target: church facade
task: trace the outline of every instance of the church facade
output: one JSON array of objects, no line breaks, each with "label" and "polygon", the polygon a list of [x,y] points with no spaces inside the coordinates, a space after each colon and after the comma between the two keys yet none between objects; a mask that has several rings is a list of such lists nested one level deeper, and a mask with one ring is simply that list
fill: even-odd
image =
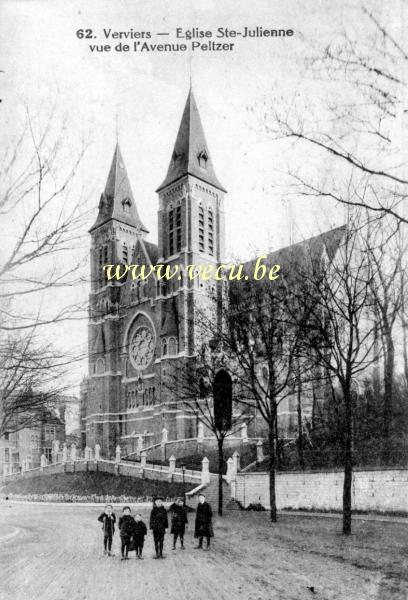
[{"label": "church facade", "polygon": [[[210,301],[209,286],[213,298],[215,293],[222,293],[226,282],[205,282],[187,277],[184,268],[188,265],[211,264],[215,267],[223,261],[225,242],[224,217],[224,199],[226,191],[216,175],[193,93],[190,89],[166,176],[157,189],[159,199],[158,222],[158,244],[149,241],[148,232],[139,215],[119,146],[115,150],[105,189],[100,198],[97,218],[91,229],[91,289],[89,301],[89,374],[81,386],[81,444],[93,447],[99,443],[103,457],[112,457],[118,443],[124,455],[133,452],[142,437],[144,448],[161,442],[163,428],[167,429],[168,440],[186,440],[197,436],[197,419],[186,411],[163,384],[164,379],[172,361],[192,358],[200,343],[196,311]],[[154,275],[145,280],[106,280],[103,265],[154,265],[161,264],[181,267],[180,275],[168,281],[158,281]],[[279,408],[280,418],[287,430],[296,423],[296,397],[285,400]],[[251,436],[263,436],[262,419],[255,420],[258,426],[251,425]],[[285,249],[279,251],[279,260],[285,260]]]},{"label": "church facade", "polygon": [[[196,435],[196,419],[185,413],[161,386],[161,380],[170,361],[185,356],[193,356],[195,347],[194,308],[205,300],[206,291],[202,282],[188,280],[182,267],[191,264],[217,264],[222,261],[225,241],[223,204],[226,191],[216,177],[194,96],[191,89],[184,110],[167,174],[157,191],[159,200],[157,245],[148,240],[148,232],[140,218],[119,146],[115,150],[105,189],[100,199],[97,219],[91,229],[91,289],[89,305],[89,375],[86,382],[85,405],[82,409],[82,437],[90,447],[100,443],[104,455],[112,455],[116,443],[131,449],[133,440],[142,435],[145,447],[160,441],[162,429],[166,426],[169,440],[190,438]],[[106,281],[102,267],[107,264],[126,264],[153,265],[160,264],[181,266],[180,277],[166,282],[150,277],[144,281]]]}]

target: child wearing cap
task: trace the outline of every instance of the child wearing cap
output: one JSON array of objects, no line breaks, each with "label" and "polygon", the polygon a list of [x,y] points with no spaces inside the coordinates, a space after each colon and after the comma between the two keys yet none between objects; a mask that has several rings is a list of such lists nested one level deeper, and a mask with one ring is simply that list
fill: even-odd
[{"label": "child wearing cap", "polygon": [[120,517],[119,522],[119,526],[121,541],[121,560],[128,560],[128,554],[131,538],[133,534],[134,530],[135,523],[134,519],[131,515],[131,510],[129,506],[125,506],[123,509],[123,516]]},{"label": "child wearing cap", "polygon": [[142,555],[145,535],[147,534],[147,528],[144,522],[143,522],[140,514],[136,514],[135,518],[135,522],[133,532],[133,537],[134,547],[136,551],[136,557],[139,559],[143,559]]},{"label": "child wearing cap", "polygon": [[210,547],[210,538],[214,536],[212,522],[212,510],[210,504],[207,502],[204,494],[200,494],[196,513],[195,530],[194,537],[199,539],[197,549],[203,549],[203,539],[205,536],[207,543],[207,551]]},{"label": "child wearing cap", "polygon": [[163,498],[156,498],[153,503],[153,508],[150,517],[150,528],[153,533],[156,555],[154,558],[159,559],[159,558],[164,559],[163,550],[165,531],[168,527],[168,521],[167,512],[163,504]]}]

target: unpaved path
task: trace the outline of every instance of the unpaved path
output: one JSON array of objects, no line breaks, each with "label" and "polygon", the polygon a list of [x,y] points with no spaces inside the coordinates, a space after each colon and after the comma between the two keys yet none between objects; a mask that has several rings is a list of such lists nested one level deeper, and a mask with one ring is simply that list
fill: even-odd
[{"label": "unpaved path", "polygon": [[[165,548],[166,560],[153,560],[153,546],[150,532],[146,538],[144,561],[137,561],[132,552],[130,561],[119,561],[119,535],[115,535],[114,544],[115,558],[103,557],[102,546],[102,532],[96,518],[100,511],[92,507],[43,506],[12,503],[8,505],[3,504],[0,516],[0,527],[18,527],[18,535],[1,543],[1,559],[0,600],[103,600],[273,600],[342,599],[346,600],[403,599],[403,587],[393,579],[388,586],[380,569],[363,568],[336,556],[326,556],[324,547],[310,550],[307,537],[302,549],[297,540],[290,542],[290,531],[296,517],[287,517],[288,529],[281,525],[280,534],[276,535],[265,514],[257,515],[235,513],[215,523],[215,538],[210,552],[194,550],[195,542],[192,537],[194,514],[190,517],[191,522],[186,539],[186,551],[171,551],[170,536],[166,536]],[[143,518],[148,521],[148,513],[143,509]]]}]

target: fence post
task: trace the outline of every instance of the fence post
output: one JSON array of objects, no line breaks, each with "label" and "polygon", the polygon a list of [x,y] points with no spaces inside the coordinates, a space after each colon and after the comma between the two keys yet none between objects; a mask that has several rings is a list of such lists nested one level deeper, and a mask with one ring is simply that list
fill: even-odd
[{"label": "fence post", "polygon": [[95,455],[95,461],[99,461],[100,459],[100,450],[101,448],[99,444],[96,444],[95,447],[95,452],[94,457]]},{"label": "fence post", "polygon": [[240,455],[237,450],[233,454],[234,466],[234,470],[237,474],[240,469]]},{"label": "fence post", "polygon": [[248,443],[248,436],[247,425],[246,423],[242,423],[241,426],[241,439],[244,444]]},{"label": "fence post", "polygon": [[202,453],[203,449],[204,437],[204,427],[203,423],[199,422],[197,428],[197,450],[199,454]]},{"label": "fence post", "polygon": [[262,462],[264,459],[263,445],[263,441],[261,439],[257,442],[256,447],[256,452],[257,456],[256,458],[257,462]]},{"label": "fence post", "polygon": [[174,473],[176,468],[176,459],[174,455],[172,455],[169,460],[169,473]]},{"label": "fence post", "polygon": [[202,460],[202,466],[201,481],[202,485],[207,485],[210,481],[209,463],[209,459],[205,456]]},{"label": "fence post", "polygon": [[230,484],[233,478],[234,472],[234,461],[230,456],[227,461],[227,468],[226,479],[229,484]]},{"label": "fence post", "polygon": [[62,462],[65,463],[67,462],[68,454],[67,445],[65,441],[63,445],[62,456]]},{"label": "fence post", "polygon": [[139,435],[138,438],[137,442],[137,446],[136,453],[137,457],[141,456],[141,455],[143,448],[143,439],[142,435]]}]

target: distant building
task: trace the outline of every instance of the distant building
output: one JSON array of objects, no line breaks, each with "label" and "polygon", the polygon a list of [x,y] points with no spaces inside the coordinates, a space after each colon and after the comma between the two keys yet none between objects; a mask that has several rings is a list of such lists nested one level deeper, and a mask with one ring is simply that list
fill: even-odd
[{"label": "distant building", "polygon": [[41,455],[43,454],[50,463],[52,459],[52,449],[53,443],[56,439],[62,444],[65,439],[65,422],[52,410],[45,410],[40,420],[31,426],[22,429],[16,432],[6,432],[0,439],[0,473],[5,474],[13,473],[33,468],[40,466]]}]

